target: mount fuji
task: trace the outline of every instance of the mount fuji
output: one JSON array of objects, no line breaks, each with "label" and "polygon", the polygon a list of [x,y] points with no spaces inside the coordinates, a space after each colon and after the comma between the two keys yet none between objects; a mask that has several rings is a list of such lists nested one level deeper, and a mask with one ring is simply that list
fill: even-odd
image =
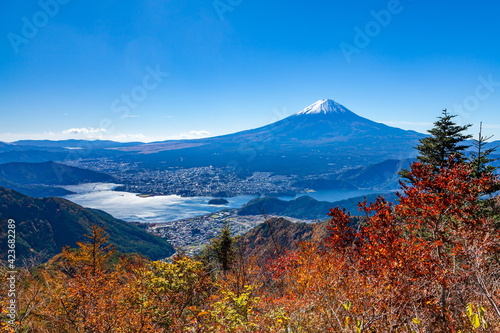
[{"label": "mount fuji", "polygon": [[393,139],[407,139],[412,140],[422,138],[422,134],[412,131],[408,131],[378,123],[359,116],[342,105],[332,100],[326,99],[318,101],[299,112],[272,124],[255,129],[219,137],[236,141],[244,141],[256,139],[275,141],[284,144],[288,142],[299,143],[303,145],[317,146],[329,143],[342,145],[360,141],[374,142],[380,139],[386,140]]},{"label": "mount fuji", "polygon": [[324,99],[316,102],[302,110],[277,122],[258,128],[216,137],[193,140],[178,140],[159,142],[130,147],[117,148],[128,153],[126,158],[171,166],[188,167],[212,165],[221,167],[226,166],[233,166],[250,171],[264,171],[301,174],[310,173],[312,168],[317,172],[326,172],[381,162],[390,159],[404,159],[413,157],[415,153],[414,148],[424,134],[393,127],[364,118],[351,111],[344,106],[330,99]]},{"label": "mount fuji", "polygon": [[324,100],[320,100],[301,111],[295,114],[297,115],[316,114],[341,113],[353,113],[342,105],[332,100],[326,99]]}]

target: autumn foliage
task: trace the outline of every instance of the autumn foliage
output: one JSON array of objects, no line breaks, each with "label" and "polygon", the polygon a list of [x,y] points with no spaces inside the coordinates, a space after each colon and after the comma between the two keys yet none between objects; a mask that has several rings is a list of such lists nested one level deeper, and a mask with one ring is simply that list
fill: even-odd
[{"label": "autumn foliage", "polygon": [[366,222],[359,228],[351,227],[349,217],[337,208],[331,211],[331,235],[320,250],[313,244],[304,245],[302,250],[278,261],[277,276],[284,281],[287,291],[306,303],[297,308],[295,302],[286,302],[288,311],[296,315],[296,327],[308,327],[306,331],[321,331],[321,327],[336,332],[464,332],[478,331],[491,332],[500,331],[500,265],[499,258],[500,240],[492,206],[480,198],[498,183],[497,179],[490,174],[477,178],[472,177],[470,167],[464,164],[451,165],[436,170],[432,165],[415,163],[409,175],[411,185],[403,184],[399,204],[393,206],[381,198],[371,205],[362,202],[361,207],[366,212]]},{"label": "autumn foliage", "polygon": [[223,268],[202,258],[175,257],[168,261],[151,262],[135,256],[119,256],[106,243],[106,234],[95,228],[87,243],[80,243],[78,249],[66,249],[49,263],[20,271],[18,323],[16,329],[22,332],[317,332],[500,332],[500,238],[495,205],[483,195],[498,187],[498,179],[489,172],[479,176],[466,164],[452,163],[437,168],[429,164],[415,163],[407,175],[407,182],[402,184],[399,203],[394,205],[380,198],[373,203],[360,203],[360,210],[365,217],[362,224],[355,224],[343,210],[331,209],[330,236],[320,242],[301,243],[298,250],[273,259],[265,264],[255,258],[246,258],[230,249],[231,265]]}]

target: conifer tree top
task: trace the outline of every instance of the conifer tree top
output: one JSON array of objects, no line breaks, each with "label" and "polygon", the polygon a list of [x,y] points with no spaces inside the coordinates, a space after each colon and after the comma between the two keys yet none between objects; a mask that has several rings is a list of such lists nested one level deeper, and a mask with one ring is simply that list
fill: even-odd
[{"label": "conifer tree top", "polygon": [[457,125],[452,119],[457,116],[449,114],[445,108],[442,112],[442,114],[434,124],[434,127],[428,131],[432,136],[420,139],[420,143],[416,148],[420,153],[417,159],[422,162],[430,164],[439,167],[447,163],[450,156],[454,156],[454,160],[457,162],[462,162],[465,158],[463,151],[470,146],[461,144],[463,142],[471,138],[473,136],[462,134],[471,126],[470,124],[462,126]]}]

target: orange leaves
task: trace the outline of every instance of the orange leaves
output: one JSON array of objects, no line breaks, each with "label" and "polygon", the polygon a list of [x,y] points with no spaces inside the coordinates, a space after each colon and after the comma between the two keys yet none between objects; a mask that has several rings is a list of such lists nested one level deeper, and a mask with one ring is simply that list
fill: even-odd
[{"label": "orange leaves", "polygon": [[[338,209],[331,209],[330,235],[322,245],[306,244],[298,252],[285,256],[277,261],[278,272],[275,276],[283,285],[283,303],[290,314],[291,322],[300,321],[302,326],[314,331],[318,326],[300,311],[305,308],[316,309],[315,320],[322,323],[322,331],[346,332],[346,320],[350,326],[354,317],[364,330],[389,331],[389,327],[426,332],[467,330],[469,324],[464,314],[465,302],[477,299],[487,299],[494,309],[499,303],[498,295],[488,290],[499,290],[494,276],[500,276],[500,265],[495,255],[500,247],[499,233],[488,210],[480,199],[483,194],[498,185],[498,179],[488,174],[474,179],[468,166],[454,163],[438,169],[416,162],[409,173],[410,184],[403,184],[399,204],[392,206],[382,198],[378,198],[373,204],[361,203],[360,207],[366,214],[366,218],[360,227],[351,224],[348,214]],[[348,311],[342,306],[347,298],[352,304]]]},{"label": "orange leaves", "polygon": [[472,177],[467,166],[455,164],[437,169],[416,162],[409,173],[412,184],[403,184],[399,203],[393,206],[380,197],[372,205],[365,202],[360,205],[366,216],[361,225],[355,225],[343,210],[331,209],[330,236],[320,243],[302,243],[297,251],[286,254],[263,267],[257,266],[254,261],[236,256],[231,269],[219,274],[210,274],[204,262],[180,256],[169,262],[147,262],[141,259],[118,260],[106,246],[104,234],[97,232],[77,250],[67,249],[44,268],[24,279],[22,295],[33,295],[33,300],[22,300],[22,304],[38,303],[23,324],[50,332],[326,332],[467,332],[500,326],[500,235],[491,208],[480,199],[483,193],[498,183],[496,177],[486,174],[478,178]]}]

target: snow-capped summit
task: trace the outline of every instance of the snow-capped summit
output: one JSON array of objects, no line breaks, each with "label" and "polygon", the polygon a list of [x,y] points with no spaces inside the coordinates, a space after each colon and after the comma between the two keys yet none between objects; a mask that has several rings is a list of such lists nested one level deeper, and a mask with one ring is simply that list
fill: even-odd
[{"label": "snow-capped summit", "polygon": [[146,153],[157,161],[163,161],[166,156],[178,156],[179,165],[185,166],[180,157],[188,156],[188,163],[207,163],[215,165],[232,165],[241,166],[242,170],[265,170],[281,174],[285,172],[291,174],[306,174],[311,171],[329,173],[345,165],[358,166],[369,161],[381,162],[388,159],[399,159],[410,155],[419,139],[424,138],[424,134],[388,126],[368,119],[358,115],[335,101],[325,99],[317,102],[299,112],[265,126],[216,137],[191,140],[158,142],[136,147],[123,148],[128,151]]},{"label": "snow-capped summit", "polygon": [[296,113],[296,115],[317,114],[321,114],[342,113],[351,113],[351,111],[346,108],[342,105],[332,100],[328,99],[323,99],[325,100],[320,100],[309,106],[300,112]]}]

